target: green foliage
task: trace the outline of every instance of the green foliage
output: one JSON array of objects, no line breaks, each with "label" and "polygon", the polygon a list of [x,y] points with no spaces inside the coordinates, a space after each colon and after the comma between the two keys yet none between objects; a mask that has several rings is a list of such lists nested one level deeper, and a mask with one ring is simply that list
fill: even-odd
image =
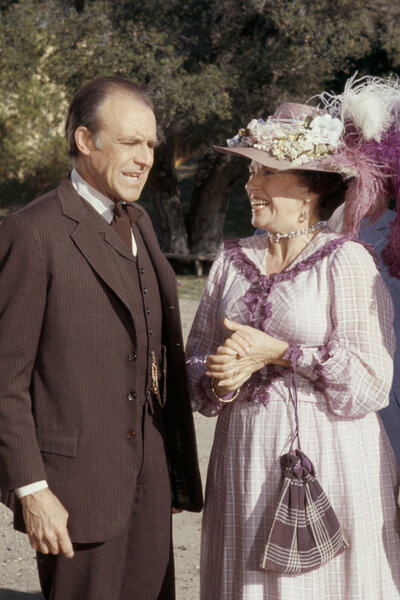
[{"label": "green foliage", "polygon": [[9,181],[26,181],[28,186],[32,186],[32,178],[44,169],[56,173],[65,172],[67,161],[62,151],[63,125],[68,99],[83,82],[98,75],[118,74],[145,86],[153,100],[158,118],[160,138],[173,137],[189,126],[200,127],[212,116],[217,118],[229,111],[230,99],[221,89],[221,76],[219,68],[215,64],[197,63],[196,68],[188,68],[188,53],[183,52],[183,43],[171,34],[171,23],[153,18],[160,11],[156,3],[141,6],[140,13],[130,10],[130,3],[120,3],[117,7],[110,1],[80,3],[79,13],[74,2],[66,3],[59,0],[21,0],[8,8],[0,18],[0,126],[2,134],[0,142],[0,192],[2,204],[8,200]]}]

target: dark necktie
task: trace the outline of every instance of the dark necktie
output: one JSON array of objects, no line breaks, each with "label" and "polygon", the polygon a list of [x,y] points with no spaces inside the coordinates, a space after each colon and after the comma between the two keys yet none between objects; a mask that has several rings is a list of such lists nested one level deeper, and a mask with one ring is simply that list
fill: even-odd
[{"label": "dark necktie", "polygon": [[132,235],[131,222],[128,214],[127,207],[128,206],[127,202],[122,201],[115,203],[113,219],[111,225],[117,232],[122,239],[132,252]]}]

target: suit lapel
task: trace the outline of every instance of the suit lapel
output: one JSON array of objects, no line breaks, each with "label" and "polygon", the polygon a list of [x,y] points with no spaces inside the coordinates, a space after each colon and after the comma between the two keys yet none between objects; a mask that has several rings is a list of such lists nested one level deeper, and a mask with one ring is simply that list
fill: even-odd
[{"label": "suit lapel", "polygon": [[103,226],[104,236],[105,241],[117,252],[122,256],[128,260],[132,262],[136,262],[135,258],[130,250],[123,241],[122,239],[114,229],[106,223],[106,227]]},{"label": "suit lapel", "polygon": [[129,310],[130,304],[122,281],[117,272],[110,248],[124,258],[133,261],[133,256],[119,236],[97,212],[77,194],[69,179],[65,179],[57,190],[64,216],[77,222],[77,226],[71,234],[71,238],[87,261],[98,275],[113,291]]}]

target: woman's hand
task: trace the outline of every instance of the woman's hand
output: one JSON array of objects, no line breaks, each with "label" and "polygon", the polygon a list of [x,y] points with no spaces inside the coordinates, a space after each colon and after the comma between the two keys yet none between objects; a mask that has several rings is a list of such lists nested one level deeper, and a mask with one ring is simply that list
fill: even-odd
[{"label": "woman's hand", "polygon": [[252,373],[262,368],[266,363],[247,357],[242,358],[233,353],[223,345],[217,349],[216,355],[209,355],[207,359],[207,369],[206,374],[214,379],[214,386],[215,390],[219,396],[224,396],[229,393],[233,392],[243,385],[250,377]]},{"label": "woman's hand", "polygon": [[223,396],[236,390],[248,380],[252,374],[271,362],[276,364],[289,365],[288,361],[281,358],[288,347],[287,343],[272,337],[265,333],[252,327],[240,324],[224,318],[224,325],[234,333],[226,339],[224,345],[219,347],[215,355],[209,355],[207,361],[208,370],[206,374],[215,380],[214,386],[218,394]]},{"label": "woman's hand", "polygon": [[264,366],[270,363],[285,365],[289,365],[289,361],[283,360],[282,358],[289,345],[285,342],[269,335],[262,331],[252,327],[235,322],[225,318],[224,321],[224,326],[234,332],[231,336],[225,340],[224,347],[233,352],[240,357],[250,357],[256,361],[262,361]]}]

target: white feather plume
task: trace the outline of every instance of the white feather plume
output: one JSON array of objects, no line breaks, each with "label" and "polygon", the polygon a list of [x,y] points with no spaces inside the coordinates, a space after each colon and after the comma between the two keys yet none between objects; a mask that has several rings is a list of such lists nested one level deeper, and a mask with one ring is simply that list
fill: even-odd
[{"label": "white feather plume", "polygon": [[400,84],[398,79],[394,77],[382,78],[366,76],[356,80],[357,73],[347,81],[343,93],[339,95],[325,93],[319,96],[324,108],[334,116],[340,116],[344,124],[349,121],[353,122],[366,141],[373,140],[380,141],[382,133],[388,129],[397,118],[400,111]]}]

